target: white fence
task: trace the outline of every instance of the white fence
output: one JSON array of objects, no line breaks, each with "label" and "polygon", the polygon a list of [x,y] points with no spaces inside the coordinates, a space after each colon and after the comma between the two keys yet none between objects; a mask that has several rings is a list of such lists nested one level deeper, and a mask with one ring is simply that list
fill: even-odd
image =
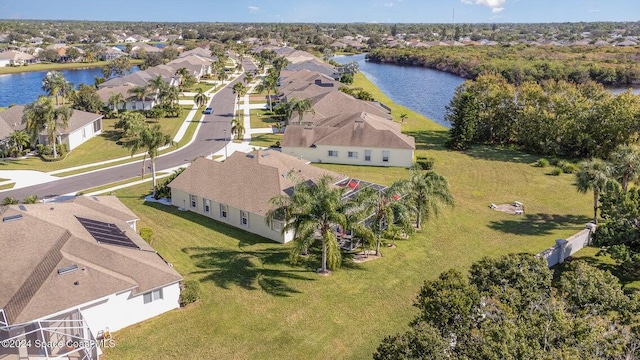
[{"label": "white fence", "polygon": [[566,239],[557,239],[555,245],[539,253],[538,256],[542,257],[546,259],[550,268],[558,264],[563,263],[565,259],[572,255],[581,249],[587,246],[591,243],[592,236],[596,229],[596,224],[588,223],[584,229],[570,237]]}]

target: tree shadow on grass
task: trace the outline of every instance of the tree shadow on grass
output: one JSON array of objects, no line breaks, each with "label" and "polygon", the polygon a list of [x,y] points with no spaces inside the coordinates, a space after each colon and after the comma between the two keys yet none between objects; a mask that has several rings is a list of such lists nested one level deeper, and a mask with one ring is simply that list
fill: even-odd
[{"label": "tree shadow on grass", "polygon": [[503,220],[493,221],[488,224],[489,228],[506,233],[521,235],[548,235],[557,229],[569,229],[579,231],[583,229],[585,224],[590,220],[588,217],[580,215],[566,215],[538,213],[536,214],[514,215],[514,220]]},{"label": "tree shadow on grass", "polygon": [[197,268],[203,269],[192,272],[196,274],[207,274],[202,281],[210,281],[222,288],[229,289],[235,285],[247,290],[261,290],[273,296],[286,297],[300,292],[292,286],[296,281],[311,281],[315,279],[304,270],[287,269],[276,269],[275,267],[288,261],[288,249],[241,250],[233,250],[224,248],[208,247],[182,248],[194,261]]},{"label": "tree shadow on grass", "polygon": [[448,150],[443,146],[447,138],[447,131],[442,130],[440,131],[414,131],[406,132],[407,135],[414,137],[415,140],[416,150],[424,150],[441,151]]},{"label": "tree shadow on grass", "polygon": [[514,148],[497,145],[475,145],[471,148],[464,151],[464,153],[474,158],[486,160],[508,162],[532,164],[536,162],[541,156],[526,153]]}]

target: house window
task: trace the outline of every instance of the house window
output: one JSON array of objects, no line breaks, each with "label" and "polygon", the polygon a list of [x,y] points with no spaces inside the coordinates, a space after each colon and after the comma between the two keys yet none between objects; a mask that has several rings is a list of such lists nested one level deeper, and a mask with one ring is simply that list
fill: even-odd
[{"label": "house window", "polygon": [[389,158],[390,152],[385,150],[383,151],[382,152],[382,161],[385,162],[389,162]]},{"label": "house window", "polygon": [[210,200],[206,199],[203,199],[203,209],[205,213],[210,213]]},{"label": "house window", "polygon": [[348,158],[352,158],[357,159],[358,157],[358,152],[350,151],[348,153]]},{"label": "house window", "polygon": [[93,127],[94,133],[101,131],[101,121],[99,120],[97,120],[93,122]]},{"label": "house window", "polygon": [[223,204],[220,204],[220,217],[225,219],[228,218],[228,206]]},{"label": "house window", "polygon": [[271,223],[271,229],[275,231],[280,232],[282,231],[283,223],[280,221],[276,220],[272,220]]},{"label": "house window", "polygon": [[328,152],[328,156],[331,157],[338,157],[338,151],[334,150],[329,150]]},{"label": "house window", "polygon": [[151,302],[163,299],[163,293],[162,289],[158,289],[153,291],[143,294],[143,298],[144,304],[151,303]]},{"label": "house window", "polygon": [[367,161],[371,161],[371,150],[365,150],[364,153],[364,160]]},{"label": "house window", "polygon": [[196,208],[197,206],[197,197],[194,195],[190,195],[190,203],[192,208]]},{"label": "house window", "polygon": [[248,227],[248,213],[244,211],[240,211],[240,217],[241,225]]}]

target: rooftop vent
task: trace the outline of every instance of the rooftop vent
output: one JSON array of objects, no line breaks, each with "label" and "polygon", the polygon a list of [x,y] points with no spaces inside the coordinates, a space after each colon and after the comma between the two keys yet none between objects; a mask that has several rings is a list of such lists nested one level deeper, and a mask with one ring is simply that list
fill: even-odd
[{"label": "rooftop vent", "polygon": [[97,202],[99,202],[99,198],[95,196],[92,196],[92,199]]},{"label": "rooftop vent", "polygon": [[73,265],[61,268],[57,270],[58,275],[63,275],[77,270],[78,268],[77,264],[73,264]]},{"label": "rooftop vent", "polygon": [[19,220],[23,218],[22,214],[16,214],[18,215],[6,216],[8,217],[3,217],[2,221],[5,222],[9,222]]}]

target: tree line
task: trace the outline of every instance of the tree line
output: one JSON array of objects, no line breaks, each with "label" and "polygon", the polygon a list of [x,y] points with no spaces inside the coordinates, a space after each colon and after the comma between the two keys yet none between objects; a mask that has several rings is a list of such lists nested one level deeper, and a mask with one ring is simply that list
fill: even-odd
[{"label": "tree line", "polygon": [[627,143],[636,137],[640,124],[640,98],[629,91],[616,95],[609,92],[601,85],[591,82],[575,84],[564,81],[526,82],[519,85],[510,84],[502,75],[480,75],[475,81],[467,81],[457,88],[453,98],[447,108],[446,118],[451,124],[447,146],[460,151],[479,143],[516,145],[528,152],[556,156],[584,158],[593,156],[606,158],[618,145]]},{"label": "tree line", "polygon": [[372,62],[419,66],[449,72],[470,79],[476,79],[480,74],[491,73],[500,74],[511,83],[518,84],[529,81],[538,81],[551,80],[581,83],[592,81],[607,85],[628,85],[640,80],[640,69],[635,48],[591,46],[538,46],[518,45],[516,46],[438,46],[427,48],[393,48],[377,49],[367,54],[367,59]]}]

